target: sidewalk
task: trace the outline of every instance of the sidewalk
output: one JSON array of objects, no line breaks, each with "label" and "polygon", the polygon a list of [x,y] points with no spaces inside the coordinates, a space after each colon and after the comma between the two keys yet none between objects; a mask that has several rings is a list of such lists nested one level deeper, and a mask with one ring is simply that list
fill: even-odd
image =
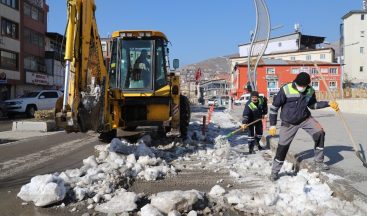
[{"label": "sidewalk", "polygon": [[0,132],[0,144],[19,141],[31,138],[45,136],[51,135],[62,132],[63,131],[47,132],[29,131],[2,131],[4,132]]},{"label": "sidewalk", "polygon": [[[320,122],[326,132],[325,151],[325,161],[331,168],[328,172],[322,173],[322,179],[328,182],[330,186],[337,196],[342,197],[347,200],[353,200],[356,196],[367,201],[367,168],[364,167],[353,151],[352,144],[341,122],[333,111],[325,109],[311,112],[314,118]],[[287,158],[287,160],[292,162],[296,165],[296,169],[303,168],[310,168],[313,161],[313,142],[311,137],[304,131],[300,130],[297,134],[290,148]],[[367,144],[367,133],[366,129],[367,115],[343,113],[349,124],[356,142],[363,148],[361,148],[366,154]],[[243,107],[236,106],[230,113],[236,120],[240,121]],[[271,147],[275,148],[279,138],[272,138],[268,137]],[[280,120],[278,120],[278,125],[280,124]]]}]

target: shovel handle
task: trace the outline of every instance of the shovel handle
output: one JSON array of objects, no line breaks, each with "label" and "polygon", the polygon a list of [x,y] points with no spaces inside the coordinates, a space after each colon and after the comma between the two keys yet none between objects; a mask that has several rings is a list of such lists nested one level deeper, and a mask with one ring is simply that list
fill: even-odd
[{"label": "shovel handle", "polygon": [[[234,130],[236,131],[233,131],[225,136],[227,138],[231,137],[233,135],[238,132],[242,130],[242,127],[239,127],[241,128]],[[248,124],[243,124],[240,126],[245,125],[246,125],[246,128],[249,126],[254,124],[262,120],[263,119],[258,119]]]}]

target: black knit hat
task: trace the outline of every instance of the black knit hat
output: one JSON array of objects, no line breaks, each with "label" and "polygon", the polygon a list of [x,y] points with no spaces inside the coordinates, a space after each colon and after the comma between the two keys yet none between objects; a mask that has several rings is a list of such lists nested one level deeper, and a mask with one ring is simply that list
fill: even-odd
[{"label": "black knit hat", "polygon": [[301,86],[305,86],[309,85],[311,81],[310,76],[309,74],[305,72],[302,72],[298,74],[294,81],[297,85]]},{"label": "black knit hat", "polygon": [[259,95],[258,91],[253,91],[250,93],[250,97],[256,96],[259,97]]}]

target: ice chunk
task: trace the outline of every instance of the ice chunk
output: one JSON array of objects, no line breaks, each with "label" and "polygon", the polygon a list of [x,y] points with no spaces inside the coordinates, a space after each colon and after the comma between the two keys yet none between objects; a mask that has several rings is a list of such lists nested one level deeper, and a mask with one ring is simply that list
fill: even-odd
[{"label": "ice chunk", "polygon": [[129,146],[127,145],[130,144],[126,141],[125,140],[121,141],[121,140],[117,138],[113,138],[111,142],[109,147],[109,151],[118,153],[125,154],[127,155],[132,153],[132,148]]},{"label": "ice chunk", "polygon": [[225,193],[225,189],[223,188],[219,185],[214,185],[216,186],[212,187],[209,193],[209,195],[214,197],[221,196]]},{"label": "ice chunk", "polygon": [[142,209],[141,207],[141,214],[139,215],[144,216],[163,216],[163,214],[157,209],[153,206],[149,204],[145,205]]},{"label": "ice chunk", "polygon": [[111,200],[105,203],[95,206],[95,210],[100,212],[110,214],[114,214],[134,211],[137,207],[136,201],[138,200],[138,196],[133,192],[121,192],[121,193],[112,198]]},{"label": "ice chunk", "polygon": [[138,156],[146,156],[155,157],[155,155],[152,150],[151,148],[147,147],[145,143],[144,142],[140,142],[135,152],[135,155]]},{"label": "ice chunk", "polygon": [[180,212],[187,212],[191,210],[193,205],[199,201],[199,200],[203,200],[203,193],[196,190],[182,191],[177,190],[175,191],[161,192],[151,197],[151,205],[152,205],[162,212],[166,214],[173,210],[176,210]]},{"label": "ice chunk", "polygon": [[36,176],[32,178],[30,183],[23,185],[20,191],[17,196],[23,200],[28,202],[33,201],[36,206],[44,206],[58,202],[64,199],[66,194],[66,190],[64,185],[64,181],[60,177],[50,174],[44,175]]}]

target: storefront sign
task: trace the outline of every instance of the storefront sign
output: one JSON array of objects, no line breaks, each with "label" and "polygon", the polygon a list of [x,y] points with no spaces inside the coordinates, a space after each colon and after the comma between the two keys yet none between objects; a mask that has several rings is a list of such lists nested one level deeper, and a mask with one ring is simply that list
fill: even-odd
[{"label": "storefront sign", "polygon": [[269,88],[266,90],[270,93],[275,92],[277,92],[281,89],[279,88]]},{"label": "storefront sign", "polygon": [[40,85],[53,85],[53,77],[45,74],[35,73],[30,72],[26,72],[26,82],[28,83]]},{"label": "storefront sign", "polygon": [[277,75],[266,75],[266,80],[277,80],[278,79]]},{"label": "storefront sign", "polygon": [[7,82],[7,77],[5,72],[1,72],[0,75],[0,84],[6,84]]}]

